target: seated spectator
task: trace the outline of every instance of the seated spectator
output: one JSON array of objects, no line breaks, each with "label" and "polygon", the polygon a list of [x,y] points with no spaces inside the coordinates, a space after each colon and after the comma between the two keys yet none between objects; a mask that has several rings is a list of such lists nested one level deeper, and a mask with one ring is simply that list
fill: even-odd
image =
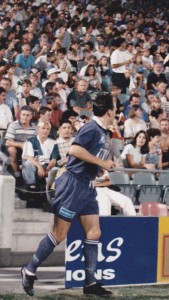
[{"label": "seated spectator", "polygon": [[129,118],[124,122],[124,139],[128,141],[133,139],[137,132],[141,130],[147,131],[147,127],[145,121],[141,119],[142,114],[142,110],[140,106],[138,105],[133,105],[130,110],[129,114]]},{"label": "seated spectator", "polygon": [[3,136],[4,132],[6,132],[8,126],[12,121],[13,123],[13,118],[12,113],[8,105],[5,104],[5,102],[6,92],[4,88],[0,87],[0,149],[3,143]]},{"label": "seated spectator", "polygon": [[88,84],[88,91],[93,91],[97,90],[95,91],[101,90],[101,85],[97,76],[96,75],[96,70],[94,66],[89,64],[86,69],[85,72],[85,79],[87,80]]},{"label": "seated spectator", "polygon": [[37,181],[38,177],[44,178],[52,168],[56,166],[57,161],[60,157],[57,145],[56,145],[55,141],[49,138],[48,137],[50,130],[50,123],[46,122],[40,121],[37,126],[38,135],[27,140],[24,146],[23,151],[22,157],[23,163],[22,172],[25,182],[28,186],[29,190],[35,190],[37,186]]},{"label": "seated spectator", "polygon": [[131,143],[126,145],[124,148],[123,152],[121,153],[121,157],[124,163],[125,167],[134,168],[141,168],[139,169],[146,168],[153,168],[153,165],[149,166],[151,165],[146,164],[146,152],[147,154],[149,150],[148,147],[148,136],[146,132],[142,130],[137,132],[134,138],[131,142]]},{"label": "seated spectator", "polygon": [[146,91],[147,87],[147,80],[144,76],[144,74],[143,69],[138,69],[137,72],[134,77],[133,80],[135,87],[138,88],[145,89]]},{"label": "seated spectator", "polygon": [[160,121],[164,118],[166,118],[166,114],[164,112],[161,108],[159,108],[155,110],[152,110],[149,117],[150,123],[150,127],[153,128],[158,128],[159,130],[160,126]]},{"label": "seated spectator", "polygon": [[14,118],[17,119],[19,115],[19,103],[17,98],[15,92],[11,90],[11,86],[12,84],[11,79],[7,78],[2,78],[0,82],[0,86],[4,88],[6,92],[6,98],[5,102],[9,107],[12,113]]},{"label": "seated spectator", "polygon": [[6,71],[4,77],[4,78],[8,78],[10,79],[12,84],[11,86],[11,90],[15,92],[16,92],[19,87],[18,83],[20,78],[18,76],[14,75],[15,71],[15,66],[12,64],[11,64],[7,66]]},{"label": "seated spectator", "polygon": [[45,122],[49,122],[51,126],[50,132],[48,136],[50,138],[54,140],[56,140],[57,134],[57,129],[51,122],[52,111],[51,108],[50,108],[46,106],[41,106],[39,110],[39,122],[41,121]]},{"label": "seated spectator", "polygon": [[61,122],[63,120],[67,120],[71,122],[72,128],[72,135],[73,137],[76,133],[76,131],[75,124],[77,120],[78,114],[72,110],[67,110],[63,112],[62,118]]},{"label": "seated spectator", "polygon": [[77,88],[73,90],[72,91],[69,95],[67,101],[67,106],[72,109],[79,114],[81,111],[86,110],[92,110],[92,104],[91,106],[92,101],[91,97],[87,91],[87,86],[88,86],[87,82],[83,79],[80,79],[77,84]]},{"label": "seated spectator", "polygon": [[67,155],[69,151],[69,150],[74,138],[72,136],[72,127],[71,122],[65,119],[62,119],[59,126],[58,133],[59,136],[58,137],[56,140],[56,144],[58,145],[59,152],[61,159],[57,161],[58,166],[62,167],[63,166],[66,164],[67,160]]},{"label": "seated spectator", "polygon": [[165,136],[169,134],[169,120],[167,119],[161,119],[160,122],[160,130],[163,136],[164,135]]},{"label": "seated spectator", "polygon": [[34,56],[31,53],[31,48],[29,44],[24,44],[22,47],[22,53],[18,54],[15,59],[16,68],[17,67],[24,69],[24,70],[27,69],[29,70],[30,69],[34,66],[35,62]]},{"label": "seated spectator", "polygon": [[60,95],[57,93],[51,93],[46,96],[47,104],[47,108],[48,106],[51,110],[51,124],[57,128],[59,127],[59,123],[62,117],[63,112],[60,108],[61,100]]},{"label": "seated spectator", "polygon": [[148,90],[152,90],[156,92],[157,90],[157,84],[158,82],[162,82],[167,83],[167,80],[164,73],[163,72],[163,63],[159,62],[155,62],[154,65],[153,71],[148,75],[147,82],[147,88]]},{"label": "seated spectator", "polygon": [[32,120],[30,120],[34,123],[36,123],[38,121],[39,117],[39,102],[40,104],[39,98],[32,95],[30,95],[27,99],[27,104],[30,108],[31,106],[32,112]]},{"label": "seated spectator", "polygon": [[45,88],[47,83],[50,82],[55,82],[55,81],[58,77],[58,73],[60,73],[60,69],[59,71],[58,68],[54,67],[55,68],[52,68],[47,71],[48,79],[43,81],[42,85],[43,87],[44,88]]},{"label": "seated spectator", "polygon": [[19,88],[16,94],[17,97],[19,102],[19,107],[21,108],[23,106],[27,105],[27,100],[31,94],[30,93],[32,85],[30,80],[28,79],[24,79],[21,84],[22,84],[21,87],[22,88]]},{"label": "seated spectator", "polygon": [[11,166],[15,177],[20,177],[20,173],[18,170],[18,163],[17,159],[21,159],[22,152],[24,145],[25,141],[31,137],[37,136],[36,135],[36,126],[33,124],[31,124],[32,114],[32,109],[28,106],[23,106],[21,109],[19,120],[18,120],[9,124],[5,137],[7,150],[9,157],[11,161]]},{"label": "seated spectator", "polygon": [[39,79],[37,75],[36,74],[32,74],[32,72],[29,77],[29,79],[32,85],[31,86],[30,94],[34,96],[39,98],[40,101],[42,98],[42,92],[40,88],[38,86],[38,81]]},{"label": "seated spectator", "polygon": [[146,164],[149,165],[147,164],[153,165],[154,169],[157,168],[157,169],[161,169],[162,167],[162,160],[161,145],[161,131],[157,128],[151,128],[147,130],[147,132],[149,140],[149,151],[146,155]]},{"label": "seated spectator", "polygon": [[[126,101],[124,105],[124,114],[126,121],[129,117],[129,112],[132,106],[135,105],[140,105],[142,109],[142,105],[140,103],[140,95],[137,93],[132,93],[130,96],[129,100]],[[141,116],[144,121],[148,121],[148,116],[144,110],[143,108],[142,110],[142,116]]]},{"label": "seated spectator", "polygon": [[161,142],[162,158],[162,169],[164,170],[168,170],[169,168],[169,135],[167,134],[162,134],[161,138]]},{"label": "seated spectator", "polygon": [[111,215],[111,212],[112,206],[120,212],[126,216],[136,216],[136,212],[133,204],[131,199],[118,191],[115,188],[111,182],[107,173],[105,177],[105,173],[101,178],[103,177],[103,181],[100,181],[100,177],[99,176],[99,181],[95,180],[94,183],[95,188],[96,186],[97,195],[96,200],[98,201],[99,211],[99,215],[103,216],[107,216]]},{"label": "seated spectator", "polygon": [[150,114],[152,109],[152,103],[157,100],[156,96],[155,96],[153,91],[147,91],[146,96],[146,102],[144,102],[142,103],[142,107],[147,114]]}]

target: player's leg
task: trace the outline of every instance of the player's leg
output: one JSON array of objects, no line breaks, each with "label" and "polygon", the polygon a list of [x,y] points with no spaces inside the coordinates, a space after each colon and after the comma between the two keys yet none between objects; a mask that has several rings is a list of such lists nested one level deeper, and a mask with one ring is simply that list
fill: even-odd
[{"label": "player's leg", "polygon": [[35,280],[37,279],[35,275],[36,269],[40,266],[42,262],[46,260],[48,256],[52,253],[54,249],[60,242],[64,240],[71,225],[71,223],[61,219],[55,216],[53,230],[42,239],[36,251],[31,260],[26,267],[22,268],[21,272],[22,276],[22,283],[23,287],[27,294],[31,296],[34,295],[33,285]]},{"label": "player's leg", "polygon": [[98,253],[98,244],[101,233],[100,230],[99,220],[99,216],[97,215],[82,215],[81,217],[80,215],[80,220],[83,228],[84,228],[86,238],[84,242],[84,246],[85,268],[85,277],[86,275],[85,281],[84,294],[105,295],[111,294],[111,292],[107,291],[103,288],[102,288],[100,284],[96,283],[95,277],[94,274],[96,270]]}]

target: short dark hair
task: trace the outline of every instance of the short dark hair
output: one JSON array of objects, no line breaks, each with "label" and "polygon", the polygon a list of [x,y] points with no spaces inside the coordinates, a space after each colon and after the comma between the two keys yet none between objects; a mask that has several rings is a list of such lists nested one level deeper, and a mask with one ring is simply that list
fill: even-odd
[{"label": "short dark hair", "polygon": [[57,93],[50,93],[46,96],[46,100],[48,104],[51,104],[52,101],[55,100],[56,96],[57,97],[61,98],[59,94]]},{"label": "short dark hair", "polygon": [[150,141],[151,136],[152,138],[156,136],[161,136],[161,132],[160,129],[156,128],[149,128],[147,131],[147,133]]},{"label": "short dark hair", "polygon": [[28,111],[32,113],[33,115],[33,111],[31,107],[27,105],[25,105],[21,107],[20,111]]},{"label": "short dark hair", "polygon": [[130,95],[129,101],[131,102],[134,97],[139,98],[140,98],[140,95],[136,93],[134,93]]},{"label": "short dark hair", "polygon": [[42,106],[39,110],[39,115],[42,115],[40,114],[44,115],[47,111],[50,112],[51,112],[51,109],[50,108],[46,106]]},{"label": "short dark hair", "polygon": [[6,90],[2,87],[0,87],[0,94],[5,93],[6,93]]},{"label": "short dark hair", "polygon": [[113,110],[114,105],[113,107],[112,96],[109,94],[111,93],[103,92],[99,94],[98,94],[93,104],[93,109],[94,115],[100,117],[104,115],[109,109]]},{"label": "short dark hair", "polygon": [[36,103],[34,102],[39,101],[39,98],[35,96],[31,95],[26,99],[27,105],[29,105],[29,103]]},{"label": "short dark hair", "polygon": [[63,124],[68,123],[72,126],[72,124],[68,119],[64,119],[62,118],[59,123],[59,127],[61,127]]}]

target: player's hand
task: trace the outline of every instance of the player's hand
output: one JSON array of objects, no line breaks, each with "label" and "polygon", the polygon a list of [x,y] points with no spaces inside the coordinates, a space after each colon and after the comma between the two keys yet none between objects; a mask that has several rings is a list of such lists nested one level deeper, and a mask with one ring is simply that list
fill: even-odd
[{"label": "player's hand", "polygon": [[103,161],[102,162],[101,168],[102,167],[104,169],[109,171],[115,167],[116,167],[116,163],[114,161],[110,160],[105,160]]}]

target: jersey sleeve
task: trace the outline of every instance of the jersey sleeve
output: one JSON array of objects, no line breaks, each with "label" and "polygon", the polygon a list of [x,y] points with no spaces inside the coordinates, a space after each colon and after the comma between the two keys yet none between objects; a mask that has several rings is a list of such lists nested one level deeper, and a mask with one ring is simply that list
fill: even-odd
[{"label": "jersey sleeve", "polygon": [[94,139],[97,134],[95,130],[93,130],[93,128],[89,123],[81,127],[76,136],[75,137],[74,141],[73,141],[72,145],[78,145],[85,148],[88,148],[88,145],[92,144],[92,143]]}]

